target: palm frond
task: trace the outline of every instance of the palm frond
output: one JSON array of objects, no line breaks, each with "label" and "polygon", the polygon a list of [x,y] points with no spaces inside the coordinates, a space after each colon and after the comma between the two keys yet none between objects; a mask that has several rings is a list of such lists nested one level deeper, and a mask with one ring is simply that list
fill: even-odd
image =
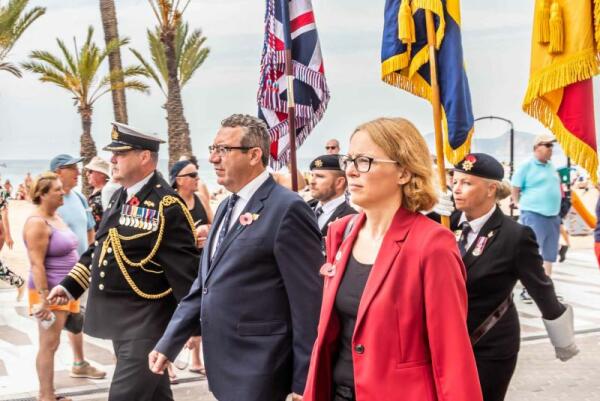
[{"label": "palm frond", "polygon": [[145,70],[148,74],[155,82],[164,95],[167,96],[162,84],[161,80],[156,72],[150,63],[144,59],[144,58],[136,49],[129,48],[129,49],[143,66]]},{"label": "palm frond", "polygon": [[10,73],[14,75],[19,78],[23,77],[21,72],[17,66],[11,63],[7,62],[0,62],[0,71],[5,71]]},{"label": "palm frond", "polygon": [[78,68],[73,56],[69,51],[65,44],[64,43],[61,39],[57,39],[57,42],[60,49],[64,58],[66,61],[69,68],[69,70],[72,74],[76,74],[77,72],[77,68]]},{"label": "palm frond", "polygon": [[166,84],[168,81],[168,74],[166,54],[164,45],[160,39],[160,32],[158,26],[154,32],[148,30],[147,33],[149,45],[150,53],[154,64],[164,83]]},{"label": "palm frond", "polygon": [[33,50],[30,55],[29,58],[49,65],[64,74],[66,74],[70,71],[68,69],[58,57],[47,51]]},{"label": "palm frond", "polygon": [[0,60],[4,59],[12,49],[18,40],[29,26],[37,19],[44,14],[46,9],[42,7],[35,7],[25,12],[25,9],[28,4],[29,0],[12,0],[5,6],[0,6]]},{"label": "palm frond", "polygon": [[73,94],[77,94],[75,88],[72,87],[73,81],[66,75],[62,72],[49,65],[46,65],[40,62],[30,62],[24,63],[21,66],[26,70],[34,73],[40,75],[39,80],[43,82],[50,82],[56,84],[56,85],[73,93]]},{"label": "palm frond", "polygon": [[91,97],[90,101],[90,105],[95,103],[98,99],[115,89],[128,89],[148,94],[149,93],[149,89],[148,85],[141,81],[137,80],[128,80],[121,83],[116,83],[116,84],[97,88],[103,88],[103,91],[98,91],[95,95]]},{"label": "palm frond", "polygon": [[179,68],[179,78],[181,87],[183,87],[192,77],[198,69],[204,62],[210,53],[210,49],[203,46],[207,38],[203,36],[201,30],[195,30],[187,39],[185,43],[178,68]]}]

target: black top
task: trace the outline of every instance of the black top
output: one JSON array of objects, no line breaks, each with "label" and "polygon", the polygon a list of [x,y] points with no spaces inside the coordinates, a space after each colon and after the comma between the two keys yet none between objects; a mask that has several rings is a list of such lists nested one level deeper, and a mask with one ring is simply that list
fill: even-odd
[{"label": "black top", "polygon": [[201,225],[208,224],[208,216],[201,201],[198,196],[194,194],[194,207],[191,209],[189,211],[195,223],[200,222]]},{"label": "black top", "polygon": [[354,383],[352,353],[352,338],[355,327],[359,305],[372,265],[364,264],[359,262],[351,255],[338,290],[335,301],[335,308],[339,316],[341,327],[339,341],[339,351],[334,363],[333,380],[335,384],[344,386],[354,388]]},{"label": "black top", "polygon": [[[543,263],[535,236],[531,228],[521,225],[503,214],[499,207],[494,212],[478,233],[477,238],[462,258],[467,272],[468,314],[467,323],[470,334],[511,294],[518,280],[522,282],[537,305],[545,319],[552,320],[557,318],[565,311],[565,307],[557,300],[552,280],[544,272]],[[511,357],[518,353],[520,342],[520,329],[518,315],[515,305],[511,304],[507,312],[489,332],[485,334],[474,347],[475,357],[483,359],[501,359]],[[451,218],[452,229],[456,231],[461,212],[456,212]]]}]

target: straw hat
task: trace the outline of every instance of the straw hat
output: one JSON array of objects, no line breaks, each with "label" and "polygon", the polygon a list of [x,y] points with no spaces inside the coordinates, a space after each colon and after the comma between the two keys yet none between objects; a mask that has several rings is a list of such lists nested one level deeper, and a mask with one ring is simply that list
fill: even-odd
[{"label": "straw hat", "polygon": [[99,156],[94,156],[96,157],[93,157],[89,164],[85,165],[84,168],[88,170],[99,172],[107,176],[108,177],[110,177],[110,164]]}]

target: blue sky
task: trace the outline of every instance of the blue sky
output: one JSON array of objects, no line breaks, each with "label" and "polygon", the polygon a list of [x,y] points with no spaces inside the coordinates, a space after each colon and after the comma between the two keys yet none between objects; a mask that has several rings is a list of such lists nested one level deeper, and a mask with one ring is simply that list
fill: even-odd
[{"label": "blue sky", "polygon": [[[329,107],[322,121],[299,152],[299,157],[311,157],[320,154],[327,139],[334,137],[341,139],[343,151],[353,128],[362,122],[380,116],[402,116],[414,121],[423,134],[432,132],[431,109],[425,101],[382,83],[379,77],[379,59],[384,1],[346,0],[331,1],[313,0],[331,95]],[[256,113],[255,101],[263,30],[264,2],[256,0],[193,0],[185,16],[191,27],[203,29],[212,52],[205,64],[183,90],[185,113],[191,128],[194,151],[202,158],[206,157],[205,149],[210,144],[222,118],[235,112]],[[517,130],[538,133],[545,128],[521,111],[521,102],[528,80],[531,25],[533,13],[533,2],[518,0],[463,0],[462,7],[463,45],[475,116],[499,115],[513,120]],[[77,153],[79,149],[80,120],[69,94],[49,84],[42,84],[28,72],[20,81],[5,73],[0,75],[0,159],[47,159],[58,153]],[[81,43],[88,25],[96,27],[96,42],[104,43],[97,0],[31,0],[31,5],[47,6],[47,14],[31,26],[10,56],[13,61],[24,61],[32,49],[57,50],[55,38],[60,37],[70,45],[75,35]],[[120,35],[130,37],[132,46],[147,54],[146,29],[156,23],[146,0],[116,0]],[[150,95],[128,93],[129,124],[167,137],[163,94],[154,86]],[[112,116],[110,94],[95,104],[92,134],[100,148],[108,141]],[[477,123],[477,136],[495,136],[504,132],[505,127],[498,123]],[[122,50],[125,65],[135,60],[127,49]],[[600,106],[600,82],[595,82],[597,111]]]}]

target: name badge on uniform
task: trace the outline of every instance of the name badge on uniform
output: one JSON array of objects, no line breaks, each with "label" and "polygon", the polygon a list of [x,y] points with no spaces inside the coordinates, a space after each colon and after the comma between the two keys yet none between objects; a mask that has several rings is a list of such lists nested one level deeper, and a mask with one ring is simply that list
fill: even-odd
[{"label": "name badge on uniform", "polygon": [[156,210],[130,205],[123,205],[121,211],[121,216],[119,220],[119,225],[146,230],[158,231],[158,214]]}]

